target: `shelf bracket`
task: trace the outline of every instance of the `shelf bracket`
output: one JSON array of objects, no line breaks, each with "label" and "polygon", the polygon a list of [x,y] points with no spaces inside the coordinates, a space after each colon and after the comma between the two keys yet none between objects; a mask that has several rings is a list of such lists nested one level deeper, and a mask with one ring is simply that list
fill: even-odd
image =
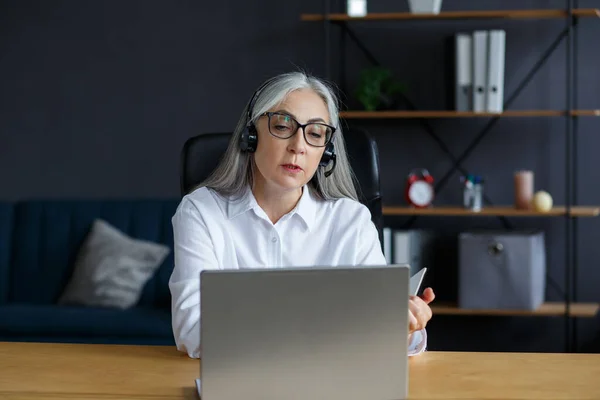
[{"label": "shelf bracket", "polygon": [[[461,165],[474,150],[499,120],[499,117],[494,117],[489,121],[459,156],[453,159],[453,165],[439,181],[435,184],[435,192],[438,193],[447,183],[454,172],[458,169],[462,172]],[[504,109],[508,108],[515,100],[529,83],[536,73],[545,63],[554,52],[558,46],[568,33],[568,29],[564,29],[543,54],[541,58],[534,65],[512,94],[504,103]],[[414,216],[406,223],[406,227],[410,227],[418,217]]]},{"label": "shelf bracket", "polygon": [[[418,119],[423,128],[432,138],[438,145],[441,149],[450,159],[453,163],[454,167],[460,170],[465,175],[469,174],[467,170],[462,166],[461,162],[456,159],[446,144],[435,132],[428,122],[424,119]],[[370,52],[353,31],[346,23],[342,22],[340,24],[344,33],[347,33],[352,40],[363,52],[371,64],[378,66],[381,64],[374,55]],[[404,95],[402,95],[403,99],[411,111],[417,111],[418,109],[410,99]],[[504,217],[500,215],[499,219],[501,219],[505,228],[510,230],[514,229],[508,220]],[[493,205],[493,203],[489,197],[484,194],[484,202],[489,205]]]},{"label": "shelf bracket", "polygon": [[347,33],[349,37],[357,46],[364,54],[368,61],[375,66],[379,66],[381,65],[373,54],[368,49],[357,36],[354,32],[347,24],[342,22],[340,25],[343,31],[343,32]]},{"label": "shelf bracket", "polygon": [[[567,21],[567,26],[547,49],[522,80],[517,87],[504,103],[505,110],[511,105],[553,53],[565,37],[568,39],[567,48],[567,55],[570,63],[567,68],[568,85],[573,83],[572,59],[571,52],[577,53],[577,38],[575,28],[578,23],[578,18],[572,14],[573,3],[577,6],[579,0],[567,0],[567,9],[569,17]],[[489,133],[499,120],[497,116],[491,119],[461,153],[458,157],[453,154],[446,144],[435,132],[425,118],[418,119],[423,128],[452,162],[452,166],[435,185],[435,194],[439,192],[448,182],[453,173],[457,170],[466,176],[468,172],[462,164]],[[345,81],[345,65],[343,65],[345,56],[345,34],[349,37],[363,53],[372,65],[377,66],[382,65],[374,55],[358,37],[345,21],[328,21],[324,17],[326,43],[325,44],[327,77],[331,80],[330,43],[331,30],[329,23],[341,26],[340,44],[343,58],[339,70],[343,85],[342,92],[346,92]],[[574,265],[573,280],[577,278],[577,254],[571,255],[567,249],[566,294],[566,335],[565,339],[567,352],[577,351],[577,328],[576,321],[570,324],[571,283],[571,276],[567,273],[570,269],[571,257]],[[572,221],[568,211],[570,206],[570,196],[576,199],[576,184],[567,180],[567,191],[573,190],[574,194],[568,194],[567,207],[567,243],[576,248],[576,220]],[[577,100],[571,100],[568,86],[568,104],[567,116],[568,120],[567,148],[575,147],[572,151],[576,156],[576,133],[571,136],[574,124],[576,132],[577,121],[572,114],[572,104]],[[403,94],[405,103],[412,112],[419,109]],[[498,216],[507,230],[513,229],[506,217]],[[411,216],[405,224],[405,228],[410,228],[419,216]],[[562,292],[554,280],[547,274],[548,283],[558,291]],[[330,7],[329,0],[324,0],[325,15],[329,15]],[[484,193],[484,204],[493,205],[490,199]],[[574,225],[571,239],[571,221]],[[568,159],[567,164],[572,160]]]},{"label": "shelf bracket", "polygon": [[[427,133],[438,145],[443,152],[449,157],[453,164],[453,169],[459,169],[464,175],[468,175],[469,173],[462,165],[461,161],[456,159],[456,158],[446,144],[435,132],[428,122],[424,119],[419,119],[419,122]],[[350,29],[346,23],[342,22],[340,24],[344,33],[347,33],[350,38],[361,50],[372,65],[379,66],[382,65],[372,53],[371,53],[357,36],[352,29]],[[401,94],[405,103],[411,111],[418,111],[418,109],[410,99],[406,95]],[[501,220],[505,229],[512,230],[514,228],[506,218],[502,216],[497,217]],[[488,196],[484,194],[484,202],[488,205],[493,205],[492,201]],[[409,227],[417,217],[412,217],[408,223]],[[436,188],[436,193],[440,191]]]}]

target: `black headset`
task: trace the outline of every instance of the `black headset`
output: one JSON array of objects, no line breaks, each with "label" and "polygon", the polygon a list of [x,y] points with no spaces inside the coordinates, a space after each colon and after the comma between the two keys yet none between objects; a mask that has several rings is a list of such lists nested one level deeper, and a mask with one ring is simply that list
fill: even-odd
[{"label": "black headset", "polygon": [[[251,120],[253,108],[260,93],[273,79],[270,79],[258,88],[253,95],[248,106],[246,124],[240,138],[240,147],[242,152],[255,152],[257,147],[258,139],[257,131],[255,126]],[[320,167],[326,167],[333,160],[333,165],[331,169],[325,172],[325,177],[329,177],[335,168],[336,164],[336,156],[333,141],[332,139],[326,146],[319,164]]]}]

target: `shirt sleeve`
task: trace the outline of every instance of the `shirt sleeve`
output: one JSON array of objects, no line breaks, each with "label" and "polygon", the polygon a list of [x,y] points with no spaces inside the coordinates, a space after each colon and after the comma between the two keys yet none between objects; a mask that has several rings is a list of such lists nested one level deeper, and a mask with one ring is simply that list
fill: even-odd
[{"label": "shirt sleeve", "polygon": [[[386,265],[387,262],[383,253],[381,244],[376,226],[372,221],[368,208],[364,207],[358,219],[360,225],[357,249],[357,265]],[[427,333],[425,329],[413,333],[411,341],[408,345],[408,355],[411,356],[417,355],[425,351],[427,346]]]},{"label": "shirt sleeve", "polygon": [[200,346],[200,273],[204,270],[219,268],[210,236],[204,220],[199,210],[188,200],[184,198],[172,219],[174,238],[174,268],[169,281],[169,286],[172,298],[172,327],[177,349],[188,354],[192,358],[199,358],[201,353]]},{"label": "shirt sleeve", "polygon": [[426,351],[427,343],[427,334],[426,329],[422,329],[413,333],[411,342],[409,343],[408,352],[408,356],[414,356],[422,353]]},{"label": "shirt sleeve", "polygon": [[357,241],[356,265],[386,265],[387,263],[386,259],[383,253],[378,231],[375,225],[372,221],[370,211],[366,206],[362,206],[357,222],[359,229]]}]

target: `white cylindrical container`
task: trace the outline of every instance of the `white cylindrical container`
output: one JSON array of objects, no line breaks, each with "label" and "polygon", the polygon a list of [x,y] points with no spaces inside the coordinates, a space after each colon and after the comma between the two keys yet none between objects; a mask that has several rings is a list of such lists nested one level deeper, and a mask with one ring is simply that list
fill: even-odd
[{"label": "white cylindrical container", "polygon": [[441,8],[442,0],[408,0],[410,12],[414,14],[439,14]]},{"label": "white cylindrical container", "polygon": [[475,183],[473,187],[473,198],[471,210],[475,212],[479,212],[482,210],[483,204],[483,184],[481,183]]},{"label": "white cylindrical container", "polygon": [[354,17],[361,17],[366,16],[367,12],[367,0],[347,0],[347,12],[349,16]]}]

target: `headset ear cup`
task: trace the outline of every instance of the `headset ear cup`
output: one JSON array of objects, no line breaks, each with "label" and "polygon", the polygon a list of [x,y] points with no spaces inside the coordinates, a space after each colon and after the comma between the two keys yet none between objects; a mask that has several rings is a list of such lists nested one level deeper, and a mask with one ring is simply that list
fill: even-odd
[{"label": "headset ear cup", "polygon": [[244,128],[240,141],[240,145],[241,151],[246,152],[255,152],[257,145],[257,133],[255,127],[251,125]]},{"label": "headset ear cup", "polygon": [[241,134],[240,141],[240,150],[243,152],[247,151],[248,145],[248,137],[249,133],[248,131],[248,127],[245,127],[242,132]]},{"label": "headset ear cup", "polygon": [[324,151],[320,161],[319,166],[324,167],[325,167],[331,162],[334,157],[335,159],[335,151],[334,147],[333,142],[330,142],[326,147]]},{"label": "headset ear cup", "polygon": [[255,152],[257,148],[257,144],[258,140],[257,132],[254,126],[249,127],[248,146],[248,151],[251,152]]}]

